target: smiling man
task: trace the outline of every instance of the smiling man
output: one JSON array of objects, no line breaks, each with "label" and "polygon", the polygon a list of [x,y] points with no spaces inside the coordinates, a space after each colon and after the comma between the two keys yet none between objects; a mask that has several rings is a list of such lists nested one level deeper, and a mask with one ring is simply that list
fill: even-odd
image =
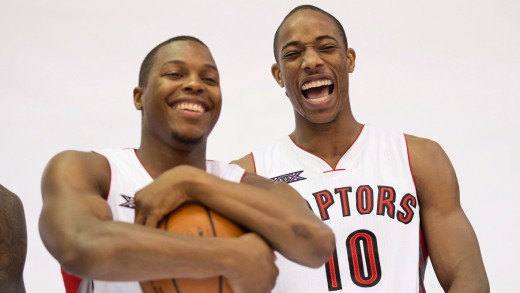
[{"label": "smiling man", "polygon": [[[141,143],[138,149],[105,149],[93,152],[65,151],[52,158],[45,169],[42,180],[43,207],[40,218],[40,235],[48,250],[62,265],[66,292],[141,292],[138,281],[177,278],[204,278],[225,276],[234,293],[267,293],[273,287],[278,271],[274,264],[273,248],[288,258],[305,266],[318,267],[324,263],[334,248],[334,234],[307,207],[306,203],[297,192],[286,184],[275,184],[265,178],[246,172],[238,166],[206,160],[206,141],[219,116],[222,104],[218,70],[208,47],[195,37],[181,36],[165,41],[154,48],[143,61],[139,76],[139,86],[134,89],[134,105],[142,114]],[[243,226],[251,232],[237,238],[208,238],[177,235],[154,228],[160,219],[187,201],[197,201]]]},{"label": "smiling man", "polygon": [[317,269],[305,268],[281,256],[276,260],[280,274],[273,293],[307,292],[425,292],[423,281],[427,260],[429,255],[440,283],[449,292],[489,292],[489,286],[476,236],[460,205],[458,184],[454,170],[447,156],[438,144],[430,140],[361,124],[355,119],[350,106],[349,87],[349,76],[355,69],[355,51],[349,47],[343,27],[335,17],[317,7],[305,5],[293,9],[281,23],[274,37],[274,54],[276,62],[272,67],[272,75],[280,87],[284,88],[294,110],[295,128],[290,135],[235,162],[250,171],[277,181],[287,182],[300,192],[314,212],[335,231],[337,248],[323,268]]}]

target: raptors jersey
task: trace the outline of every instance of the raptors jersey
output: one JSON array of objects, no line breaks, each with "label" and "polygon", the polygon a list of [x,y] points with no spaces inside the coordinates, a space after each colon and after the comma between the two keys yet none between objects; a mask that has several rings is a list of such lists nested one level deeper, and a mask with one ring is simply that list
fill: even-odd
[{"label": "raptors jersey", "polygon": [[[111,170],[111,177],[110,190],[108,195],[107,202],[111,209],[114,221],[134,222],[134,194],[140,189],[154,181],[141,164],[136,154],[134,149],[105,149],[97,152],[106,157],[109,162]],[[115,282],[82,280],[79,290],[75,289],[73,285],[66,283],[74,280],[75,277],[68,275],[64,272],[64,279],[67,292],[82,293],[90,292],[99,293],[142,293],[138,282]],[[235,182],[239,182],[243,176],[245,171],[241,168],[235,165],[224,164],[216,161],[206,161],[206,168],[207,172],[224,179]]]},{"label": "raptors jersey", "polygon": [[287,136],[276,142],[252,153],[257,174],[279,181],[287,182],[305,198],[313,212],[333,229],[336,239],[336,250],[325,265],[317,269],[308,268],[292,262],[278,254],[277,263],[280,273],[273,293],[313,292],[363,292],[398,293],[424,292],[423,283],[424,270],[426,265],[426,253],[423,249],[420,227],[419,208],[415,186],[411,173],[405,136],[401,133],[390,132],[366,124],[356,140],[334,168],[318,157],[300,148]]}]

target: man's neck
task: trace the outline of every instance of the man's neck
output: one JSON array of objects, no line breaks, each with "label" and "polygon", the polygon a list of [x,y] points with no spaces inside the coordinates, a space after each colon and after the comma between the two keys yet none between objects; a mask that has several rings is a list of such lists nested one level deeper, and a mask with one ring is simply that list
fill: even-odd
[{"label": "man's neck", "polygon": [[142,141],[141,145],[137,151],[137,155],[144,167],[154,179],[166,171],[180,165],[190,165],[201,169],[206,170],[206,150],[205,143],[201,143],[189,149],[183,148],[184,149],[175,148],[169,145],[148,143]]},{"label": "man's neck", "polygon": [[313,154],[321,158],[329,164],[334,169],[338,162],[353,144],[364,126],[352,118],[343,121],[339,120],[328,124],[321,124],[297,123],[296,128],[290,136],[294,143],[304,150]]}]

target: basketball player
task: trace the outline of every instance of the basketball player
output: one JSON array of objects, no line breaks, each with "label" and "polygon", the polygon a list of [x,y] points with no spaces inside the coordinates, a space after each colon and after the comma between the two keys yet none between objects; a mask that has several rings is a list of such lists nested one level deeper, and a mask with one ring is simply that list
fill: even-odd
[{"label": "basketball player", "polygon": [[355,68],[355,51],[348,47],[344,30],[338,20],[328,13],[313,6],[305,5],[293,9],[280,24],[274,39],[274,53],[276,62],[272,67],[272,74],[280,87],[284,88],[294,110],[295,130],[288,136],[248,155],[236,162],[248,170],[276,181],[285,181],[298,190],[307,201],[312,210],[335,231],[337,248],[323,268],[317,269],[305,268],[282,257],[276,259],[280,273],[274,292],[425,292],[423,281],[425,266],[429,255],[441,286],[448,292],[489,292],[488,282],[475,233],[459,202],[459,190],[454,170],[446,154],[438,144],[430,140],[400,133],[383,130],[371,125],[364,125],[355,120],[349,101],[349,75]]},{"label": "basketball player", "polygon": [[[320,267],[334,249],[334,236],[329,228],[309,210],[305,201],[295,190],[285,184],[273,184],[270,180],[246,173],[238,166],[206,160],[206,141],[219,116],[222,102],[219,81],[219,73],[209,49],[198,39],[186,35],[165,41],[153,49],[144,60],[140,71],[139,86],[134,89],[134,105],[142,114],[141,143],[139,149],[106,149],[93,152],[65,151],[52,158],[45,169],[42,180],[43,206],[40,221],[40,234],[48,250],[61,263],[67,292],[103,292],[141,292],[137,281],[145,280],[179,278],[207,278],[222,275],[227,279],[234,293],[270,293],[277,275],[272,248],[289,258],[305,266]],[[210,238],[175,235],[155,228],[161,218],[188,200],[196,200],[253,232],[238,238]]]},{"label": "basketball player", "polygon": [[23,272],[27,249],[27,239],[26,226],[23,205],[17,195],[8,190],[4,186],[0,185],[0,292],[26,293],[23,278]]}]

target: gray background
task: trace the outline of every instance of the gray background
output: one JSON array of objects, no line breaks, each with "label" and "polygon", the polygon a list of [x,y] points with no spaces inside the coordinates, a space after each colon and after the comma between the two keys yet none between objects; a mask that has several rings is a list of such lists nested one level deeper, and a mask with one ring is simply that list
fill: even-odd
[{"label": "gray background", "polygon": [[[351,97],[355,116],[359,121],[434,139],[442,145],[450,157],[458,175],[463,206],[477,233],[493,292],[507,292],[516,287],[519,238],[516,213],[519,203],[519,127],[520,41],[519,2],[502,0],[377,1],[373,0],[319,1],[152,1],[118,0],[105,1],[25,0],[1,0],[0,5],[0,163],[0,182],[21,197],[25,207],[28,228],[29,246],[25,275],[28,292],[62,292],[63,288],[58,264],[43,247],[38,233],[37,224],[41,204],[40,177],[45,165],[54,154],[66,149],[88,150],[107,147],[137,147],[139,143],[140,114],[132,106],[132,89],[136,85],[139,66],[146,53],[156,44],[173,36],[187,34],[201,38],[211,49],[220,69],[224,101],[222,116],[209,141],[208,158],[226,161],[243,156],[254,147],[291,132],[294,126],[290,103],[270,75],[273,33],[285,14],[298,4],[314,4],[334,14],[345,26],[351,47],[357,51],[356,71],[351,76]],[[426,283],[428,292],[442,292],[429,264]]]}]

